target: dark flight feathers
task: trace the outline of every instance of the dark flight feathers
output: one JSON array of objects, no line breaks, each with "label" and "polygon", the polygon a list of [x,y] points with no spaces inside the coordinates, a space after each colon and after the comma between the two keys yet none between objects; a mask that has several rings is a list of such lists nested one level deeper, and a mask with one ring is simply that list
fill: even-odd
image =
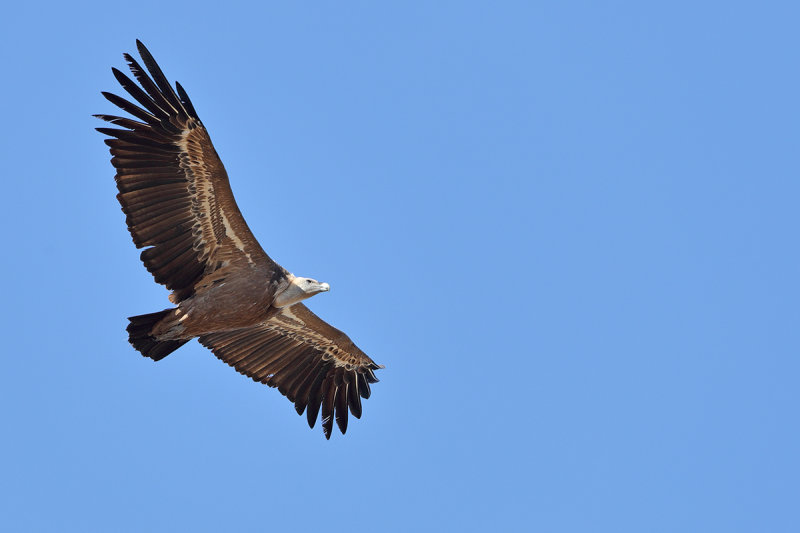
[{"label": "dark flight feathers", "polygon": [[[141,260],[157,281],[172,291],[170,299],[175,305],[191,299],[220,268],[246,264],[254,269],[240,275],[251,275],[256,268],[282,276],[286,272],[269,258],[251,233],[237,206],[224,168],[193,105],[182,86],[176,82],[174,90],[144,44],[136,40],[144,67],[128,54],[124,55],[135,81],[115,68],[112,72],[131,100],[104,91],[102,96],[134,118],[102,114],[97,117],[115,126],[96,129],[112,138],[104,140],[110,148],[120,203],[135,245],[142,249]],[[361,399],[370,397],[370,384],[378,381],[373,371],[380,368],[343,333],[318,318],[302,304],[297,303],[251,328],[212,329],[198,340],[223,361],[254,380],[275,387],[293,403],[299,415],[305,413],[312,428],[320,412],[325,436],[329,439],[334,420],[343,434],[347,430],[348,412],[359,419],[362,413]],[[174,310],[169,309],[131,318],[128,328],[130,342],[144,355],[158,361],[191,339],[157,340],[153,329]],[[226,276],[237,275],[233,269]]]},{"label": "dark flight feathers", "polygon": [[306,410],[309,427],[314,427],[320,407],[324,433],[329,439],[334,419],[343,434],[347,430],[348,410],[358,419],[362,414],[361,398],[368,399],[371,393],[369,384],[378,382],[373,370],[381,368],[357,347],[345,334],[322,321],[301,302],[286,309],[270,321],[251,328],[203,335],[199,339],[200,343],[209,348],[220,359],[255,381],[275,387],[293,403],[299,415]]}]

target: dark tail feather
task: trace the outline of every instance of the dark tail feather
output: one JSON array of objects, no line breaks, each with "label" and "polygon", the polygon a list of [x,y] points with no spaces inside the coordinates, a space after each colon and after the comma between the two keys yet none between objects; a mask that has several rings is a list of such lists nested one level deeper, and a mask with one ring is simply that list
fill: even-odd
[{"label": "dark tail feather", "polygon": [[172,309],[167,309],[159,312],[130,317],[130,322],[127,328],[129,335],[129,342],[140,352],[144,355],[156,361],[159,361],[186,343],[189,339],[158,341],[150,335],[154,325],[172,311]]}]

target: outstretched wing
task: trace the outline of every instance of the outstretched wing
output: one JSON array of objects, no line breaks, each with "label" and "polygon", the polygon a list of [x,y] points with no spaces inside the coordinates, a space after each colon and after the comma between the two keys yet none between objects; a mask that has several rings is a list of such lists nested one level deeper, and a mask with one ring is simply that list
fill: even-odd
[{"label": "outstretched wing", "polygon": [[117,69],[111,69],[120,84],[139,105],[111,93],[102,93],[108,100],[139,120],[107,115],[95,115],[122,128],[96,128],[101,132],[114,138],[105,140],[113,157],[111,161],[117,171],[115,178],[119,192],[117,197],[127,218],[127,225],[137,248],[148,247],[141,253],[141,259],[157,281],[173,291],[172,300],[176,303],[192,295],[195,284],[204,274],[212,272],[226,261],[245,260],[254,266],[265,261],[273,264],[251,233],[235,202],[226,172],[198,115],[182,87],[177,83],[175,92],[147,49],[137,39],[137,46],[147,72],[129,54],[124,55],[139,86]]},{"label": "outstretched wing", "polygon": [[293,403],[299,415],[306,411],[309,426],[313,428],[321,407],[322,425],[326,438],[330,438],[334,416],[341,433],[347,432],[348,410],[358,419],[362,414],[361,398],[370,398],[370,383],[378,382],[373,370],[383,368],[366,355],[342,332],[323,321],[302,304],[298,303],[286,308],[265,323],[249,328],[201,336],[198,340],[218,357],[241,373],[259,382],[275,387]]}]

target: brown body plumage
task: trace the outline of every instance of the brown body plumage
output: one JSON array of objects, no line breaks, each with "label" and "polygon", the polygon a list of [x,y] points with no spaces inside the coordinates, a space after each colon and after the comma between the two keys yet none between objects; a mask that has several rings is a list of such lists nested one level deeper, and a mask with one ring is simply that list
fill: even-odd
[{"label": "brown body plumage", "polygon": [[140,257],[155,279],[172,291],[170,299],[177,307],[130,318],[129,342],[144,355],[158,361],[195,337],[219,358],[255,380],[276,388],[293,402],[298,413],[306,411],[309,424],[313,428],[321,408],[323,432],[329,439],[334,418],[343,434],[347,430],[347,411],[360,418],[362,397],[368,399],[378,366],[344,334],[318,318],[299,301],[327,289],[327,284],[293,276],[265,254],[248,227],[235,202],[225,170],[189,98],[178,83],[174,91],[146,48],[136,41],[147,72],[129,54],[124,55],[141,87],[115,68],[115,77],[139,105],[104,91],[104,97],[139,120],[106,115],[96,116],[122,128],[97,128],[113,138],[106,140],[112,155],[119,200],[136,247],[145,248]]}]

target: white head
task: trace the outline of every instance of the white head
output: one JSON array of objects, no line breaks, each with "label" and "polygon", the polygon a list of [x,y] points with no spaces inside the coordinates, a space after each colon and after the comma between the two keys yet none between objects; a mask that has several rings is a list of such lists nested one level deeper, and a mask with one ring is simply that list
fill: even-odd
[{"label": "white head", "polygon": [[329,291],[330,287],[328,283],[321,283],[316,280],[309,278],[290,276],[289,283],[285,289],[275,295],[272,306],[277,307],[284,307],[301,301],[321,292]]}]

